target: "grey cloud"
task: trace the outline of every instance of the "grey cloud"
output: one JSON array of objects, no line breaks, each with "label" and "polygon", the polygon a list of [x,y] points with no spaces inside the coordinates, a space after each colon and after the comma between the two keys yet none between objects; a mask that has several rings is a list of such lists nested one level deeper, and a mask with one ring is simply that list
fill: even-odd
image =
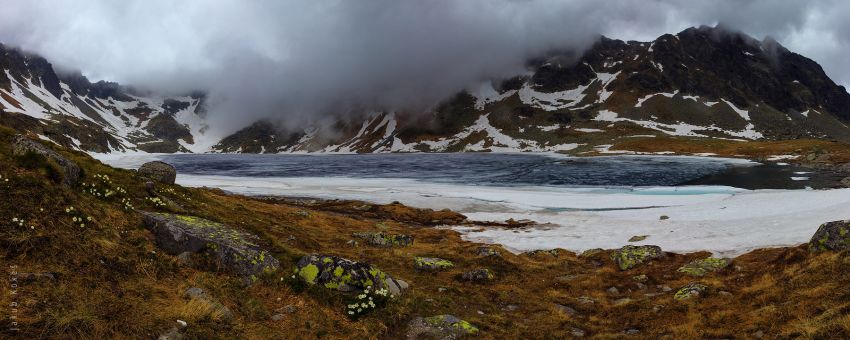
[{"label": "grey cloud", "polygon": [[705,1],[667,0],[644,1],[552,0],[463,0],[403,1],[399,0],[259,1],[222,0],[218,1],[30,1],[0,0],[0,40],[43,54],[57,65],[81,69],[87,76],[166,91],[206,90],[211,94],[212,114],[238,127],[260,117],[273,117],[292,126],[346,110],[364,111],[387,109],[425,111],[441,100],[482,80],[522,73],[525,59],[553,48],[586,49],[601,33],[612,38],[646,40],[697,25],[722,23],[760,38],[770,35],[790,49],[820,61],[831,76],[841,83],[850,84],[850,67],[842,55],[850,44],[850,25],[840,14],[850,12],[848,2],[835,0],[813,1],[768,0],[733,1],[729,0]]}]

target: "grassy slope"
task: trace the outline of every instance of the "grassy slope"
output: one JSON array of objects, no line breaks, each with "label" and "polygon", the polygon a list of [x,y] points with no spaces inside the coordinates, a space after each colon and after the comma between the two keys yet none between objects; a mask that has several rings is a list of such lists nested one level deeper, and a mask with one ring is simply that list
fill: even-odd
[{"label": "grassy slope", "polygon": [[[404,333],[405,324],[413,317],[449,313],[465,319],[480,327],[485,338],[570,338],[573,327],[584,330],[588,335],[604,338],[620,337],[628,329],[637,329],[636,338],[667,336],[678,338],[748,337],[760,330],[771,336],[830,338],[850,331],[850,256],[845,253],[808,254],[802,247],[758,250],[735,259],[732,266],[700,280],[694,280],[675,271],[680,265],[708,254],[671,255],[642,267],[620,273],[604,254],[586,259],[562,250],[559,254],[514,255],[502,250],[502,258],[476,258],[476,244],[462,241],[455,232],[423,226],[393,215],[360,213],[354,201],[351,209],[308,207],[225,194],[219,191],[159,185],[159,191],[193,213],[261,236],[264,244],[281,261],[284,271],[245,289],[228,273],[178,267],[175,258],[156,249],[138,214],[124,209],[119,199],[103,200],[82,192],[81,188],[63,188],[50,178],[51,166],[11,156],[9,144],[13,131],[0,128],[0,239],[0,261],[5,269],[14,264],[19,272],[55,272],[57,279],[22,282],[18,290],[20,333],[8,332],[6,309],[0,336],[120,338],[152,338],[172,327],[177,319],[189,321],[186,335],[192,338],[394,338]],[[358,322],[343,317],[345,296],[316,288],[304,289],[285,279],[298,257],[311,252],[321,252],[369,262],[411,283],[410,293]],[[138,209],[158,210],[147,200],[143,182],[130,171],[110,168],[80,153],[61,151],[82,166],[88,183],[98,174],[108,175]],[[412,247],[390,249],[347,245],[353,232],[382,230],[410,234],[417,239]],[[229,325],[217,321],[205,305],[181,298],[183,289],[194,286],[202,287],[234,311],[237,319]],[[437,256],[455,261],[455,269],[435,274],[419,273],[412,269],[413,256]],[[673,300],[674,289],[693,281],[702,281],[712,287],[709,295],[686,303]],[[458,281],[459,273],[481,267],[493,269],[497,279],[488,285]],[[71,206],[94,220],[83,227],[73,223],[65,209]],[[298,310],[279,321],[269,320],[274,311],[289,304]],[[7,306],[13,301],[8,284],[0,288],[0,304]],[[646,273],[648,288],[639,289],[632,277]],[[570,315],[555,309],[555,303],[573,307],[579,314]],[[583,305],[575,298],[588,295],[597,302]],[[26,219],[23,227],[11,222],[14,217]],[[664,292],[656,286],[672,286],[673,292]],[[403,210],[400,215],[422,212]],[[606,291],[617,286],[618,294]]]}]

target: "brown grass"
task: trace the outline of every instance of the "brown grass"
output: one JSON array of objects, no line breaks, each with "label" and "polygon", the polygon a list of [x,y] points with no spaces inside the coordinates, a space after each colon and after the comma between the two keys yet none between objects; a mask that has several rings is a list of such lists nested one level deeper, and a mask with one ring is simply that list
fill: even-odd
[{"label": "brown grass", "polygon": [[[749,338],[760,331],[768,338],[839,338],[850,330],[850,256],[845,253],[810,254],[802,247],[757,250],[736,258],[730,267],[701,279],[686,277],[675,269],[708,253],[674,254],[628,271],[618,271],[604,253],[586,258],[562,250],[559,254],[516,255],[501,249],[502,257],[478,258],[474,252],[479,245],[464,241],[453,231],[426,226],[430,220],[455,216],[449,212],[425,212],[396,205],[363,207],[362,201],[330,206],[302,204],[285,200],[267,200],[231,195],[215,190],[160,186],[160,192],[195,214],[259,235],[263,244],[282,262],[283,270],[246,289],[235,278],[224,272],[177,267],[175,258],[157,250],[137,213],[123,210],[119,203],[100,200],[74,189],[58,187],[37,170],[21,169],[9,155],[9,134],[0,129],[0,175],[13,181],[0,183],[0,261],[5,268],[15,264],[20,272],[55,272],[57,279],[22,283],[18,294],[20,332],[10,332],[4,323],[0,335],[33,338],[153,338],[174,326],[177,319],[188,321],[187,338],[400,338],[412,317],[451,313],[480,327],[484,339],[540,339],[571,338],[574,327],[595,338]],[[411,283],[411,291],[388,306],[356,322],[343,316],[345,296],[317,288],[301,289],[284,281],[298,257],[315,251],[367,262]],[[130,171],[108,168],[82,154],[63,151],[83,167],[89,179],[94,173],[108,174],[116,184],[126,188],[137,209],[157,210],[145,201],[144,183]],[[384,231],[414,235],[414,245],[403,248],[352,247],[346,244],[353,232]],[[201,287],[235,313],[234,323],[225,325],[206,301],[183,299],[182,294],[187,287]],[[767,142],[749,145],[719,144],[714,148],[732,153],[765,148],[780,153],[808,146],[826,148],[831,144],[802,141],[786,148]],[[412,266],[413,256],[443,257],[454,262],[456,267],[443,273],[418,273]],[[681,303],[671,298],[676,289],[695,280],[710,285],[709,295]],[[490,284],[474,284],[457,280],[462,272],[481,267],[491,268],[497,279]],[[70,205],[95,219],[86,229],[73,225],[63,209]],[[9,225],[10,217],[23,217],[37,227],[33,230]],[[294,306],[297,311],[276,322],[270,319],[285,306]],[[2,305],[12,303],[9,285],[0,288]],[[647,274],[646,288],[639,288],[633,276]],[[576,309],[573,316],[557,309],[555,303]],[[590,297],[596,302],[582,305],[578,297]],[[680,150],[690,150],[686,141]]]}]

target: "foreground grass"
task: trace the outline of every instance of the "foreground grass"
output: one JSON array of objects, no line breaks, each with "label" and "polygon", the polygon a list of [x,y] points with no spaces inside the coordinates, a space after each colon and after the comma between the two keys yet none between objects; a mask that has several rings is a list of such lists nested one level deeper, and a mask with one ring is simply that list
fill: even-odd
[{"label": "foreground grass", "polygon": [[[341,202],[330,205],[242,197],[215,190],[159,185],[156,191],[183,207],[186,213],[214,220],[260,236],[262,244],[280,260],[283,270],[247,288],[226,271],[180,267],[174,257],[157,250],[149,232],[142,227],[141,218],[125,202],[140,210],[169,211],[149,200],[143,181],[131,171],[110,168],[80,153],[61,151],[84,169],[84,183],[98,182],[96,175],[108,175],[110,189],[123,188],[127,193],[106,198],[83,192],[83,187],[66,188],[58,184],[53,164],[12,156],[9,144],[14,131],[0,128],[0,262],[7,272],[17,271],[18,288],[13,296],[11,284],[0,288],[2,306],[18,303],[17,311],[3,310],[2,337],[45,338],[155,338],[182,320],[188,323],[185,334],[188,338],[398,338],[404,335],[407,322],[414,317],[450,313],[479,326],[483,338],[571,338],[579,331],[592,338],[749,338],[761,334],[771,338],[839,338],[850,332],[850,257],[847,253],[809,253],[802,247],[758,250],[736,258],[728,268],[696,280],[675,270],[691,260],[706,257],[707,253],[668,256],[631,270],[619,271],[605,254],[584,257],[565,251],[515,255],[497,247],[502,256],[478,257],[476,244],[463,241],[456,232],[428,226],[428,221],[452,215],[448,212],[426,212],[397,205],[379,206],[358,202]],[[316,252],[369,262],[411,284],[410,291],[384,308],[354,322],[344,316],[345,296],[317,288],[303,287],[287,279],[298,257]],[[414,235],[414,245],[400,249],[348,245],[352,232],[381,231]],[[184,299],[181,294],[188,287],[201,287],[234,312],[235,319],[229,323],[205,301]],[[456,267],[440,273],[423,273],[412,269],[414,256],[439,257],[453,261]],[[673,300],[674,290],[695,280],[711,286],[707,295],[684,302]],[[492,283],[476,284],[458,280],[461,273],[477,268],[490,268],[497,278]],[[24,273],[52,273],[54,278],[25,278]],[[289,310],[280,321],[271,318],[282,310]],[[19,324],[17,332],[10,329],[13,314]],[[634,277],[644,274],[647,279],[639,283]]]}]

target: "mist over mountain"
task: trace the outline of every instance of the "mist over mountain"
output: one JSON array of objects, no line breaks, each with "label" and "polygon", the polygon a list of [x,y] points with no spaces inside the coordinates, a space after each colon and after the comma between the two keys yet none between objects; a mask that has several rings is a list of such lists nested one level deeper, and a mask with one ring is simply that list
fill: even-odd
[{"label": "mist over mountain", "polygon": [[646,2],[616,1],[601,3],[594,1],[503,0],[493,1],[431,1],[427,2],[374,0],[319,2],[280,1],[270,2],[219,1],[213,6],[196,0],[176,3],[164,1],[22,2],[4,1],[0,19],[0,41],[42,54],[61,70],[80,70],[93,81],[103,79],[166,95],[205,91],[211,126],[232,132],[262,118],[291,131],[300,131],[303,126],[323,121],[332,125],[338,116],[358,118],[375,111],[431,112],[446,99],[487,79],[507,78],[527,71],[527,60],[553,50],[572,50],[578,56],[602,35],[620,39],[649,41],[664,33],[680,31],[686,27],[719,23],[749,33],[759,40],[770,35],[790,49],[819,61],[837,82],[847,84],[850,79],[844,58],[850,27],[838,14],[850,11],[845,1],[750,1],[730,7],[726,1],[693,2],[673,0]]}]

